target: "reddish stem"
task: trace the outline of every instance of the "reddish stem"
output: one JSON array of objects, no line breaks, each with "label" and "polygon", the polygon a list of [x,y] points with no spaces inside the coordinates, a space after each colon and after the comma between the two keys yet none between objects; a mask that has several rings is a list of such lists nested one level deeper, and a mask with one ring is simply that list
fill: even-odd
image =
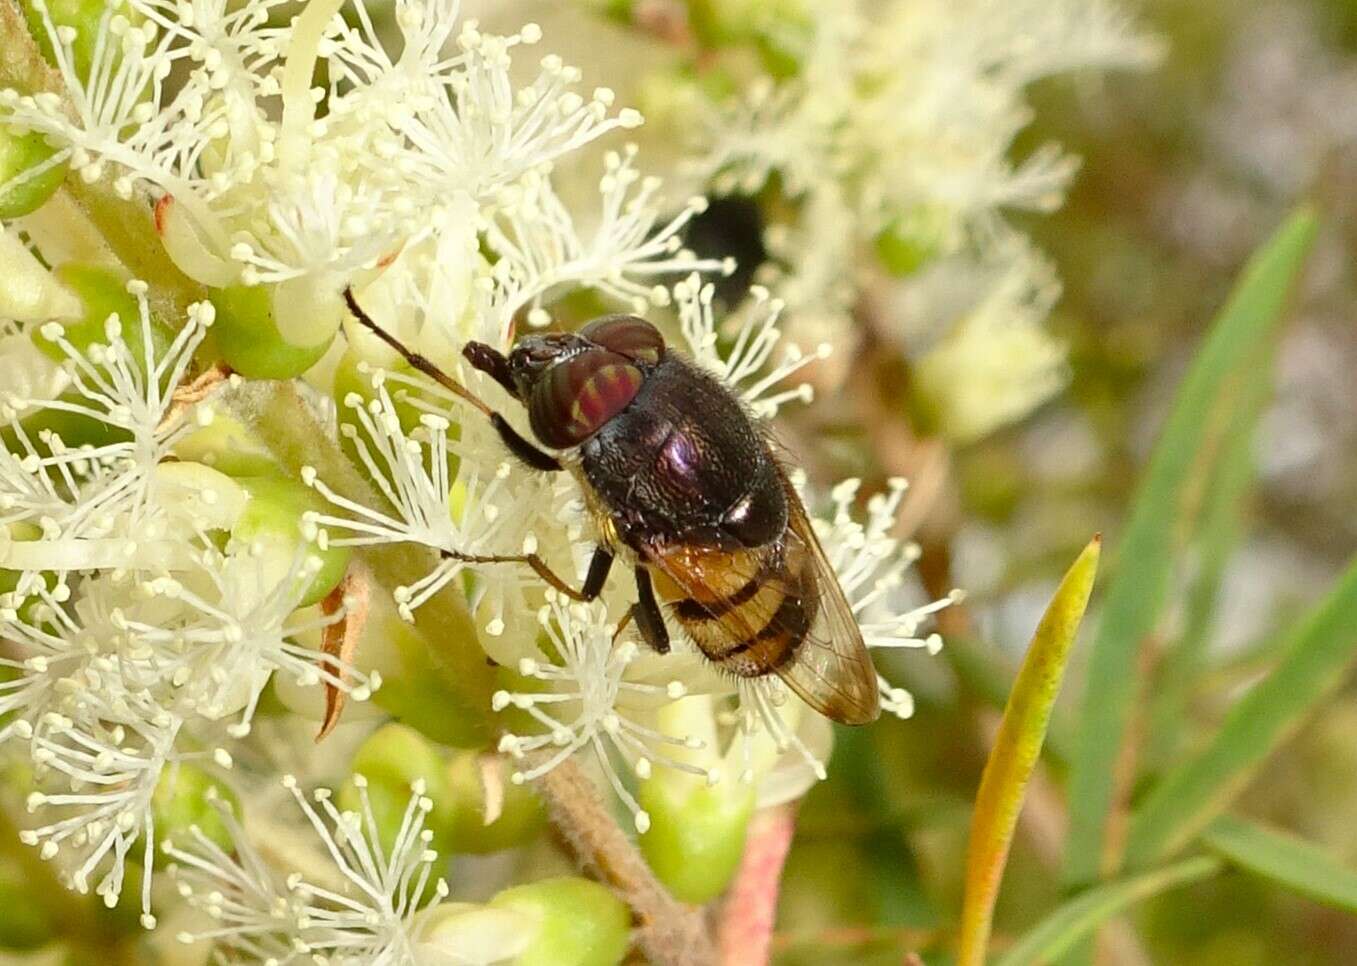
[{"label": "reddish stem", "polygon": [[769,961],[781,874],[790,847],[795,825],[795,805],[787,804],[757,812],[751,820],[744,854],[738,871],[725,903],[720,922],[718,939],[722,966],[758,966]]}]

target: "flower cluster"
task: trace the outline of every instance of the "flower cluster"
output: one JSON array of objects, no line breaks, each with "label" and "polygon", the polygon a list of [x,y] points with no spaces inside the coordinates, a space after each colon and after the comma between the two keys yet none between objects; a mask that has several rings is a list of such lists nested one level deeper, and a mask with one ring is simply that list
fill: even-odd
[{"label": "flower cluster", "polygon": [[[766,263],[757,275],[787,303],[791,332],[800,340],[854,344],[852,312],[874,265],[901,279],[877,336],[895,343],[949,382],[991,386],[984,395],[956,399],[944,391],[925,400],[949,438],[971,440],[1028,412],[1063,385],[1063,349],[1041,325],[1059,287],[1005,216],[1010,212],[1048,212],[1059,206],[1077,163],[1056,145],[1046,145],[1017,160],[1012,157],[1013,140],[1031,119],[1024,89],[1037,79],[1079,70],[1139,67],[1154,61],[1160,51],[1111,0],[969,0],[957,4],[936,0],[862,1],[829,5],[781,4],[711,13],[706,42],[716,47],[691,69],[710,83],[669,81],[657,105],[701,133],[679,166],[703,191],[761,199]],[[992,339],[1002,343],[1007,376],[999,386],[965,373],[976,358],[984,368]],[[993,319],[1003,309],[1017,316],[1001,327]]]},{"label": "flower cluster", "polygon": [[364,779],[355,776],[360,808],[354,811],[338,809],[329,790],[318,789],[309,801],[291,775],[282,780],[319,843],[319,852],[307,854],[314,872],[295,870],[283,874],[264,858],[229,804],[218,798],[212,804],[227,833],[227,843],[219,843],[195,826],[184,842],[166,841],[162,849],[173,862],[170,871],[187,905],[206,914],[211,927],[182,930],[177,938],[184,943],[213,939],[219,952],[255,961],[285,963],[303,956],[340,966],[398,966],[413,963],[425,929],[417,916],[422,907],[449,894],[448,884],[436,875],[438,855],[430,847],[434,835],[424,824],[433,805],[420,782],[414,786],[389,844],[384,845]]},{"label": "flower cluster", "polygon": [[[467,318],[477,336],[498,343],[508,338],[516,313],[564,286],[593,286],[644,305],[655,292],[651,279],[664,273],[714,265],[682,256],[678,230],[702,203],[694,200],[669,222],[661,222],[653,199],[659,183],[639,177],[629,151],[608,154],[599,183],[600,208],[583,231],[554,189],[550,172],[555,161],[610,132],[641,123],[635,110],[612,111],[612,91],[575,92],[580,72],[547,54],[530,84],[512,82],[512,55],[537,43],[541,32],[531,23],[507,38],[485,34],[460,17],[457,0],[402,1],[394,7],[400,54],[392,56],[363,0],[341,15],[342,0],[306,4],[289,29],[273,26],[278,0],[259,0],[237,5],[136,0],[107,7],[93,40],[55,22],[42,0],[36,1],[75,109],[65,113],[53,96],[0,92],[0,114],[60,147],[48,163],[67,162],[90,181],[111,170],[122,194],[147,193],[157,200],[156,219],[166,250],[188,277],[216,288],[270,284],[274,322],[287,343],[305,347],[327,342],[342,320],[344,285],[364,286],[400,256],[385,286],[423,285],[433,259],[460,297],[437,302],[441,324]],[[382,322],[413,342],[424,320],[414,305]],[[97,52],[87,69],[78,53],[84,44]],[[319,64],[328,84],[311,86]],[[494,258],[477,253],[481,239]],[[38,177],[36,167],[15,179]]]},{"label": "flower cluster", "polygon": [[212,420],[210,377],[197,384],[184,381],[191,359],[214,316],[210,304],[197,304],[173,339],[163,337],[151,320],[142,282],[126,286],[136,317],[111,314],[102,324],[101,340],[78,348],[60,322],[47,322],[35,335],[63,356],[41,395],[0,397],[10,444],[0,455],[0,566],[7,588],[0,598],[0,742],[23,746],[35,772],[27,807],[41,819],[22,836],[51,860],[63,855],[62,871],[81,892],[93,888],[111,904],[118,899],[133,846],[144,848],[143,913],[150,923],[151,859],[155,836],[152,800],[164,772],[174,763],[210,756],[223,768],[232,761],[220,741],[247,733],[260,696],[275,670],[365,696],[371,685],[365,676],[293,644],[292,636],[339,617],[295,617],[323,566],[301,535],[247,534],[249,495],[238,483],[204,465],[173,458],[176,445]]},{"label": "flower cluster", "polygon": [[[522,54],[541,39],[534,25],[497,37],[460,18],[455,0],[310,1],[283,27],[283,0],[112,0],[94,22],[66,23],[70,10],[30,0],[38,38],[70,95],[0,90],[0,136],[24,138],[40,160],[0,182],[0,200],[30,196],[58,168],[153,209],[156,238],[185,277],[209,293],[178,319],[156,314],[146,282],[126,282],[78,209],[30,207],[0,232],[0,249],[24,283],[0,288],[0,411],[0,746],[32,764],[26,804],[38,816],[22,834],[72,882],[115,904],[139,862],[143,920],[150,926],[159,796],[198,761],[216,775],[261,755],[254,724],[271,683],[326,693],[326,735],[347,698],[365,700],[381,681],[350,662],[359,639],[366,661],[437,598],[464,605],[476,632],[460,645],[483,648],[500,679],[475,714],[495,716],[512,783],[532,781],[580,753],[646,832],[652,800],[672,804],[688,790],[656,786],[662,773],[749,805],[790,799],[823,775],[831,729],[775,680],[723,676],[676,630],[673,654],[654,654],[621,625],[635,598],[629,581],[611,581],[595,603],[569,604],[524,563],[530,558],[577,586],[598,535],[577,481],[522,466],[468,396],[483,398],[527,437],[522,407],[460,355],[471,339],[507,351],[520,327],[576,320],[604,305],[644,311],[763,420],[812,393],[800,379],[830,352],[782,341],[784,298],[802,299],[788,280],[723,313],[710,276],[733,266],[684,249],[685,231],[706,202],[667,203],[629,145],[585,156],[596,140],[640,123],[605,87],[581,95],[578,71],[549,54],[525,73]],[[292,875],[264,858],[226,801],[211,806],[222,831],[173,829],[181,898],[213,919],[220,954],[283,962],[305,955],[335,963],[412,963],[430,934],[458,935],[430,846],[433,827],[451,827],[419,785],[394,827],[359,779],[356,810],[287,784],[324,848]],[[834,489],[830,514],[814,524],[871,648],[938,647],[920,626],[952,597],[919,607],[903,576],[916,551],[892,535],[903,487],[867,501],[865,523],[855,517],[856,482]],[[290,379],[321,432],[319,469],[285,457],[256,401],[278,379]],[[350,593],[387,544],[430,551],[427,570]],[[562,185],[561,169],[602,163],[583,203]],[[412,370],[397,341],[445,372],[441,385]],[[882,682],[883,706],[908,717],[909,693]],[[375,333],[348,314],[352,303],[377,322]],[[503,802],[486,792],[486,826]]]}]

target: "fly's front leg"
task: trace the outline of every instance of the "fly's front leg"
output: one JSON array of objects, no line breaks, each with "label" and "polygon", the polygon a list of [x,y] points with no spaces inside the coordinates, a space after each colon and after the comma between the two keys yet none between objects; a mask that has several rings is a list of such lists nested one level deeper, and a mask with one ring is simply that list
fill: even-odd
[{"label": "fly's front leg", "polygon": [[[509,450],[531,468],[543,471],[559,471],[563,469],[559,460],[526,440],[498,412],[490,415],[492,424]],[[485,344],[473,341],[466,344],[463,349],[463,355],[474,368],[490,376],[515,399],[522,400],[512,379],[507,359],[501,352]]]},{"label": "fly's front leg", "polygon": [[542,579],[557,591],[575,601],[586,602],[596,599],[604,586],[615,556],[607,547],[599,546],[594,553],[582,588],[576,589],[554,572],[537,553],[514,555],[475,555],[446,550],[441,551],[442,557],[474,564],[513,563],[527,565]]},{"label": "fly's front leg", "polygon": [[635,571],[638,599],[629,612],[629,616],[634,617],[638,628],[645,643],[659,654],[667,654],[670,650],[670,638],[663,616],[654,593],[649,572],[642,566],[637,566]]}]

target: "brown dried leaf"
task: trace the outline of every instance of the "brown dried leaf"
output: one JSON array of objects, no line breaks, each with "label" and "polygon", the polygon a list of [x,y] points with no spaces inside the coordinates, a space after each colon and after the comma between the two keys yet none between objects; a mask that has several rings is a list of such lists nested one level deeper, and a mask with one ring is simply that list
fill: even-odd
[{"label": "brown dried leaf", "polygon": [[[338,659],[346,666],[352,665],[369,611],[369,582],[365,573],[358,568],[351,567],[341,582],[320,604],[325,615],[333,615],[344,609],[343,618],[323,630],[322,649],[324,653]],[[316,737],[317,744],[328,736],[336,726],[347,701],[347,693],[335,684],[325,682],[325,712],[321,727]]]}]

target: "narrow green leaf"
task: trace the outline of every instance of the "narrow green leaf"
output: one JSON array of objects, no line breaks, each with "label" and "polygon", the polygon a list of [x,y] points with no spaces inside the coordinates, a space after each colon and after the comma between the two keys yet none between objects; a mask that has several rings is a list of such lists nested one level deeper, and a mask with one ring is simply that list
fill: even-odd
[{"label": "narrow green leaf", "polygon": [[1357,655],[1357,560],[1353,561],[1325,600],[1294,632],[1290,646],[1275,669],[1232,707],[1221,728],[1205,748],[1170,771],[1150,793],[1132,820],[1127,847],[1127,862],[1140,867],[1155,862],[1184,845],[1220,813],[1251,778],[1262,761],[1302,723],[1304,717],[1340,685]]},{"label": "narrow green leaf", "polygon": [[1100,554],[1101,538],[1095,536],[1067,571],[1036,630],[1014,684],[978,789],[969,838],[958,966],[983,966],[992,923],[992,914],[1026,788],[1041,751],[1053,707],[1062,682],[1067,661],[1090,596]]},{"label": "narrow green leaf", "polygon": [[1272,394],[1272,372],[1276,340],[1267,340],[1254,365],[1260,377],[1246,381],[1222,444],[1218,464],[1204,493],[1197,545],[1197,567],[1186,598],[1184,631],[1157,667],[1150,713],[1149,734],[1143,760],[1152,768],[1174,760],[1184,734],[1183,717],[1198,679],[1215,626],[1214,616],[1226,567],[1243,533],[1245,503],[1255,477],[1254,441],[1256,426]]},{"label": "narrow green leaf", "polygon": [[1228,816],[1221,816],[1201,836],[1202,843],[1235,865],[1266,878],[1286,889],[1350,913],[1357,913],[1357,871],[1341,864],[1325,850],[1302,839]]},{"label": "narrow green leaf", "polygon": [[1212,876],[1222,869],[1222,861],[1212,856],[1198,856],[1147,873],[1092,888],[1067,901],[1034,927],[1000,958],[996,966],[1025,966],[1048,963],[1058,958],[1094,932],[1103,922],[1145,899],[1176,887]]},{"label": "narrow green leaf", "polygon": [[1071,775],[1071,829],[1063,878],[1076,885],[1096,879],[1114,795],[1116,765],[1122,749],[1137,688],[1137,653],[1154,631],[1170,592],[1177,550],[1189,529],[1189,521],[1180,518],[1196,475],[1220,443],[1211,436],[1228,425],[1233,388],[1266,340],[1272,336],[1316,232],[1315,217],[1306,209],[1292,216],[1253,258],[1214,325],[1182,385],[1136,497],[1117,554],[1119,566],[1106,596],[1099,632],[1093,644]]}]

